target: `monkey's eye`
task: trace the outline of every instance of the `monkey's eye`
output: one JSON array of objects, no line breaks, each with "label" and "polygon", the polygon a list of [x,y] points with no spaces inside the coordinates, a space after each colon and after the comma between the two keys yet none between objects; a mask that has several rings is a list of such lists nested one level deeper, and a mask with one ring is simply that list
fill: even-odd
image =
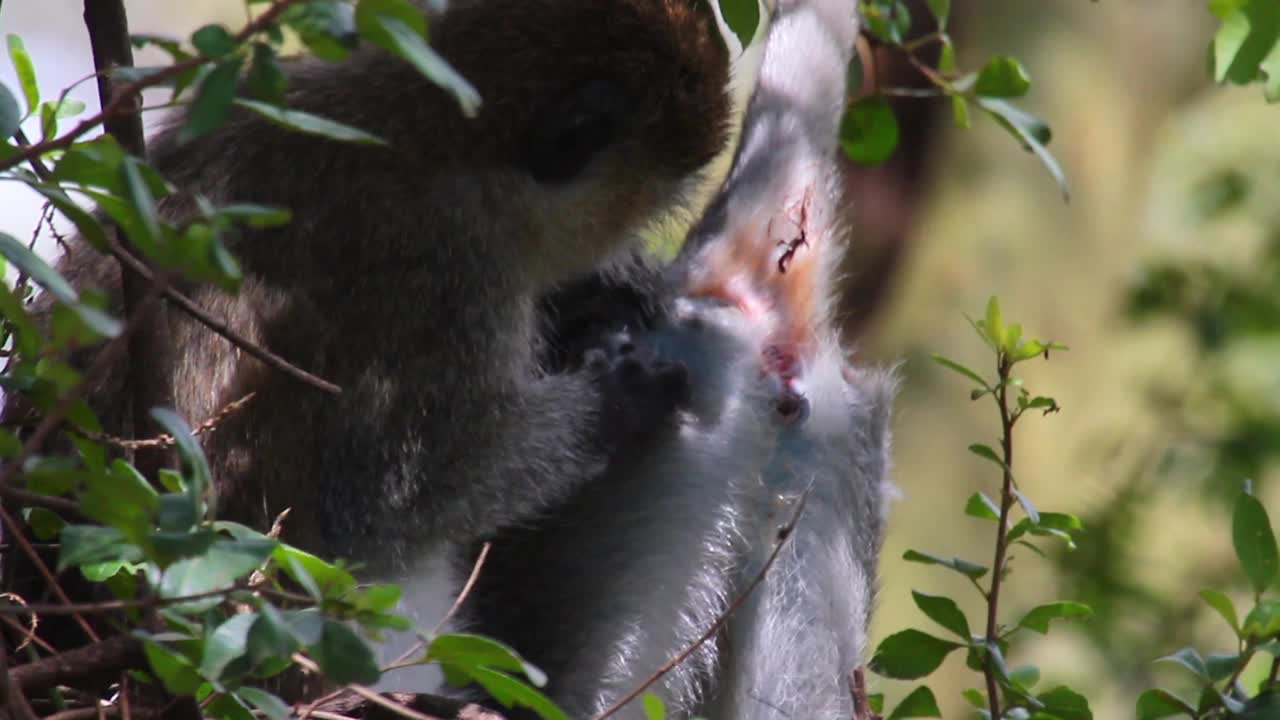
[{"label": "monkey's eye", "polygon": [[615,139],[622,102],[616,87],[603,81],[594,81],[569,94],[563,101],[552,105],[537,121],[526,139],[523,162],[535,181],[546,184],[565,183],[575,178],[592,159]]}]

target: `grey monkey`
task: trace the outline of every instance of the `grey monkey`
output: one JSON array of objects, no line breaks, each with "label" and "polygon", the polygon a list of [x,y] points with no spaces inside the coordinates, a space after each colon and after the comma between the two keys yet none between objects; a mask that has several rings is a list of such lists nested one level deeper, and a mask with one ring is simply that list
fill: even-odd
[{"label": "grey monkey", "polygon": [[[177,222],[193,215],[197,194],[218,203],[251,202],[289,207],[295,220],[282,228],[244,230],[229,242],[244,266],[244,285],[235,296],[207,286],[183,285],[196,302],[239,332],[342,387],[338,398],[314,391],[267,368],[176,311],[170,313],[177,411],[196,422],[252,391],[255,397],[205,439],[222,516],[265,529],[280,511],[292,507],[284,538],[313,552],[360,562],[373,574],[396,573],[442,544],[466,544],[542,513],[601,471],[612,448],[667,418],[684,391],[684,370],[631,355],[623,346],[603,368],[551,374],[541,365],[537,298],[562,280],[606,266],[635,246],[639,229],[682,206],[693,179],[726,142],[727,54],[703,0],[457,0],[430,21],[432,45],[477,88],[484,102],[476,118],[464,118],[450,96],[391,55],[366,47],[339,65],[303,59],[288,66],[289,105],[366,130],[388,141],[389,148],[356,147],[286,130],[241,110],[221,130],[184,144],[177,139],[182,117],[150,142],[150,160],[180,191],[161,202],[162,215]],[[58,267],[77,286],[119,287],[116,264],[77,240]],[[109,433],[121,425],[122,372],[113,372],[89,394]]]},{"label": "grey monkey", "polygon": [[[731,172],[669,271],[669,291],[653,331],[633,333],[634,341],[689,368],[692,398],[677,423],[615,455],[605,478],[583,487],[546,522],[497,533],[476,587],[463,606],[462,628],[508,641],[549,675],[548,693],[574,718],[593,717],[611,706],[710,629],[758,573],[803,496],[808,501],[774,565],[725,628],[651,689],[665,700],[668,717],[843,719],[854,716],[847,675],[863,661],[888,490],[889,411],[895,382],[889,372],[855,368],[839,340],[833,316],[836,269],[845,232],[839,222],[842,195],[835,137],[845,101],[846,73],[858,27],[855,3],[845,0],[780,0],[766,36],[763,61]],[[643,718],[639,702],[623,709],[619,717]],[[469,569],[473,555],[458,557],[458,569]]]}]

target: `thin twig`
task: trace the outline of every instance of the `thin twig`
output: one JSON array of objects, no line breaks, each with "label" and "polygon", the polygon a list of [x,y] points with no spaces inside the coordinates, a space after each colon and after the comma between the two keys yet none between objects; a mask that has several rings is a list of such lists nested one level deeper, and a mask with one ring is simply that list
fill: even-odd
[{"label": "thin twig", "polygon": [[[165,287],[165,297],[198,322],[224,338],[249,355],[269,366],[299,381],[335,395],[341,394],[341,387],[300,368],[236,332],[224,321],[207,313],[193,301],[172,287]],[[122,262],[128,265],[129,269],[149,279],[151,272],[144,264],[121,247],[113,244],[111,248],[113,255]]]},{"label": "thin twig", "polygon": [[[365,686],[353,683],[345,686],[352,692],[375,704],[385,708],[409,720],[439,720],[423,714],[385,697]],[[320,673],[320,667],[309,658],[299,653],[295,653],[291,656],[295,663],[314,673]]]},{"label": "thin twig", "polygon": [[998,378],[1000,382],[992,396],[998,407],[1001,419],[1003,462],[1001,502],[992,570],[991,584],[986,596],[987,610],[985,639],[987,645],[983,669],[988,695],[989,710],[992,718],[1000,718],[1000,699],[993,652],[998,649],[999,635],[998,613],[999,595],[1006,560],[1007,548],[1006,535],[1010,512],[1014,503],[1013,466],[1013,428],[1016,417],[1011,416],[1007,402],[1007,379],[1013,363],[1002,353],[998,360]]},{"label": "thin twig", "polygon": [[670,671],[682,663],[710,639],[716,635],[734,613],[739,609],[762,582],[788,540],[792,537],[808,496],[807,489],[797,502],[797,506],[789,521],[779,529],[773,549],[762,567],[743,591],[738,594],[725,610],[704,633],[683,650],[665,663],[639,685],[623,697],[595,716],[592,720],[604,720],[611,717],[657,682]]},{"label": "thin twig", "polygon": [[[101,433],[87,433],[83,435],[91,440],[124,449],[155,448],[167,448],[173,446],[176,442],[172,435],[166,433],[152,438],[140,439],[127,439]],[[214,429],[228,416],[242,407],[254,397],[255,393],[251,392],[228,404],[204,421],[192,431],[192,435],[197,437]]]},{"label": "thin twig", "polygon": [[[6,530],[16,541],[62,604],[71,605],[70,599],[60,586],[56,578],[43,560],[21,531],[21,527],[4,506],[0,506],[0,521]],[[73,618],[85,634],[89,640],[96,643],[100,641],[100,637],[78,612],[72,612]]]},{"label": "thin twig", "polygon": [[33,604],[22,606],[0,606],[0,615],[23,615],[33,613],[43,615],[62,615],[79,613],[88,614],[99,614],[121,610],[156,608],[222,596],[241,591],[255,592],[260,589],[259,585],[249,584],[188,595],[171,597],[152,596],[134,599],[120,599],[81,603]]},{"label": "thin twig", "polygon": [[[54,139],[31,145],[0,161],[0,171],[10,169],[53,150],[64,149],[105,122],[109,118],[124,112],[135,96],[145,89],[163,84],[209,61],[205,56],[197,55],[191,59],[166,67],[121,87],[114,95],[110,103],[96,114],[85,119],[68,132]],[[305,0],[277,0],[255,19],[234,36],[233,41],[238,44],[263,31],[287,8]]]}]

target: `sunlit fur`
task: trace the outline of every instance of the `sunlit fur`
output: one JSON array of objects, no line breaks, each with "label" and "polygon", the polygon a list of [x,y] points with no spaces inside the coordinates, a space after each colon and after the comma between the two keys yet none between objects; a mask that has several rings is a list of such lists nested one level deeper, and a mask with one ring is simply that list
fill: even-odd
[{"label": "sunlit fur", "polygon": [[[637,341],[688,366],[694,396],[678,427],[613,461],[607,477],[591,484],[544,524],[497,537],[488,565],[464,615],[464,626],[509,641],[550,675],[547,690],[573,718],[591,717],[625,695],[712,626],[761,569],[802,494],[808,499],[791,538],[754,593],[721,633],[653,686],[671,717],[848,719],[853,716],[847,674],[863,662],[888,483],[888,423],[894,383],[891,373],[853,367],[832,318],[835,270],[846,234],[837,221],[843,197],[835,155],[836,128],[845,99],[845,72],[858,26],[853,3],[845,0],[786,0],[777,7],[734,167],[670,274],[675,299],[663,324]],[[780,413],[780,402],[799,396],[808,404],[807,415]],[[637,702],[619,716],[644,717]],[[789,245],[796,248],[781,272],[778,263]]]}]

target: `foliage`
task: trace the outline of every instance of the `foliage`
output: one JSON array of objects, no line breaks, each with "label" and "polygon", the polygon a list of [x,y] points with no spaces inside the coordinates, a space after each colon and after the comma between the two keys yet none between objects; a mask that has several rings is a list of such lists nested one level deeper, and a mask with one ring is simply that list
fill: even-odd
[{"label": "foliage", "polygon": [[[1014,473],[1014,428],[1029,411],[1046,416],[1061,410],[1055,398],[1032,394],[1012,371],[1020,364],[1067,348],[1061,344],[1024,336],[1021,324],[1005,322],[997,298],[991,297],[983,317],[969,322],[994,358],[994,375],[989,377],[950,358],[934,355],[934,361],[973,382],[970,399],[992,398],[1000,420],[999,450],[985,444],[971,444],[968,450],[996,467],[1001,479],[999,496],[994,500],[981,490],[970,495],[963,512],[968,516],[997,524],[992,565],[913,550],[903,554],[906,561],[942,566],[963,575],[983,597],[987,610],[984,627],[976,633],[954,598],[912,591],[915,606],[949,634],[945,639],[913,628],[892,634],[879,643],[869,667],[884,677],[914,681],[932,674],[954,651],[964,650],[968,667],[983,674],[985,689],[966,689],[964,696],[986,718],[1035,718],[1039,720],[1089,720],[1093,717],[1085,697],[1064,685],[1035,692],[1042,671],[1033,665],[1011,667],[1006,660],[1012,641],[1022,630],[1045,634],[1052,620],[1087,619],[1093,612],[1087,605],[1070,601],[1056,601],[1034,607],[1014,623],[1000,622],[999,607],[1002,585],[1011,573],[1012,550],[1017,546],[1043,556],[1034,539],[1049,539],[1073,548],[1082,523],[1072,514],[1041,511],[1020,488]],[[889,714],[888,718],[941,717],[933,691],[925,684],[914,688]],[[1015,511],[1023,516],[1013,522]]]},{"label": "foliage", "polygon": [[[1237,559],[1253,590],[1253,606],[1241,621],[1233,602],[1224,592],[1214,589],[1203,589],[1198,595],[1230,628],[1237,643],[1231,651],[1203,656],[1195,648],[1185,647],[1156,661],[1180,666],[1192,674],[1200,689],[1198,697],[1191,702],[1166,689],[1149,689],[1137,699],[1137,720],[1147,720],[1175,716],[1185,716],[1199,720],[1203,718],[1238,718],[1250,720],[1274,716],[1280,704],[1280,599],[1267,596],[1280,570],[1280,554],[1267,512],[1261,503],[1251,492],[1251,484],[1246,483],[1243,492],[1236,498],[1232,520],[1232,536]],[[1261,652],[1271,657],[1269,673],[1251,691],[1240,678],[1254,656]]]}]

